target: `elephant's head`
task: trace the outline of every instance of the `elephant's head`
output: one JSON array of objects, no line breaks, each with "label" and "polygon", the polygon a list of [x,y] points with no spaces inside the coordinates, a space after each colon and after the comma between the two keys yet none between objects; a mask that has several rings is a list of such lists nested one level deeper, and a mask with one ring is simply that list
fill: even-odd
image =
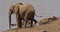
[{"label": "elephant's head", "polygon": [[11,27],[11,15],[13,14],[17,14],[18,12],[18,5],[20,4],[15,4],[17,5],[11,5],[9,11],[9,30]]},{"label": "elephant's head", "polygon": [[9,15],[13,13],[15,7],[16,6],[12,5],[9,10]]},{"label": "elephant's head", "polygon": [[10,10],[9,8],[10,12],[9,10],[9,15],[14,13],[18,13],[19,7],[19,5],[23,5],[23,3],[19,3],[15,5],[11,5]]}]

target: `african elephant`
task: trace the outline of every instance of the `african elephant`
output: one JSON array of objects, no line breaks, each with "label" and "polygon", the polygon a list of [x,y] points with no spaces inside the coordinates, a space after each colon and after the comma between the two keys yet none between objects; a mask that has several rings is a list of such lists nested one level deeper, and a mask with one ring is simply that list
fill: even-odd
[{"label": "african elephant", "polygon": [[35,11],[34,7],[30,4],[26,4],[18,3],[20,4],[13,5],[10,7],[9,16],[9,25],[10,27],[8,28],[11,28],[11,16],[12,14],[16,14],[16,16],[17,22],[16,20],[17,24],[17,28],[21,28],[22,26],[22,21],[21,20],[25,21],[24,22],[24,24],[25,28],[28,21],[29,20],[31,20],[31,24],[30,27],[34,26],[33,25],[33,20],[36,24],[38,22],[34,19]]}]

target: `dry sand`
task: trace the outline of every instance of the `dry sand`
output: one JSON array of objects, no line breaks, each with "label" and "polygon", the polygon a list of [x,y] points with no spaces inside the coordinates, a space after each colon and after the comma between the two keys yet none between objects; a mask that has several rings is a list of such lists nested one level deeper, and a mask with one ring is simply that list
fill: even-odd
[{"label": "dry sand", "polygon": [[10,30],[6,30],[6,32],[60,32],[60,19],[58,19],[54,21],[50,21],[49,23],[41,24],[39,26],[35,26],[31,28],[20,29]]}]

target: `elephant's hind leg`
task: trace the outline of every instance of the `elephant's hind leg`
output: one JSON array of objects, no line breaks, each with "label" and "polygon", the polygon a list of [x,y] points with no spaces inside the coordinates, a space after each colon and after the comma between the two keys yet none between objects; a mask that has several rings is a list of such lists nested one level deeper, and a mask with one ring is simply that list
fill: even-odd
[{"label": "elephant's hind leg", "polygon": [[33,19],[31,19],[31,23],[30,27],[33,27]]},{"label": "elephant's hind leg", "polygon": [[27,14],[24,18],[24,27],[25,29],[28,21],[28,19]]}]

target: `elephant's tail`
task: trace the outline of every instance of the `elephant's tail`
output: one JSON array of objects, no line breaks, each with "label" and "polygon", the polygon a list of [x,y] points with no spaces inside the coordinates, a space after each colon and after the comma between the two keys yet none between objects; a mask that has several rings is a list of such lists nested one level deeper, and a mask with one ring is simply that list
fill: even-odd
[{"label": "elephant's tail", "polygon": [[43,16],[39,16],[35,14],[36,17],[41,17]]}]

